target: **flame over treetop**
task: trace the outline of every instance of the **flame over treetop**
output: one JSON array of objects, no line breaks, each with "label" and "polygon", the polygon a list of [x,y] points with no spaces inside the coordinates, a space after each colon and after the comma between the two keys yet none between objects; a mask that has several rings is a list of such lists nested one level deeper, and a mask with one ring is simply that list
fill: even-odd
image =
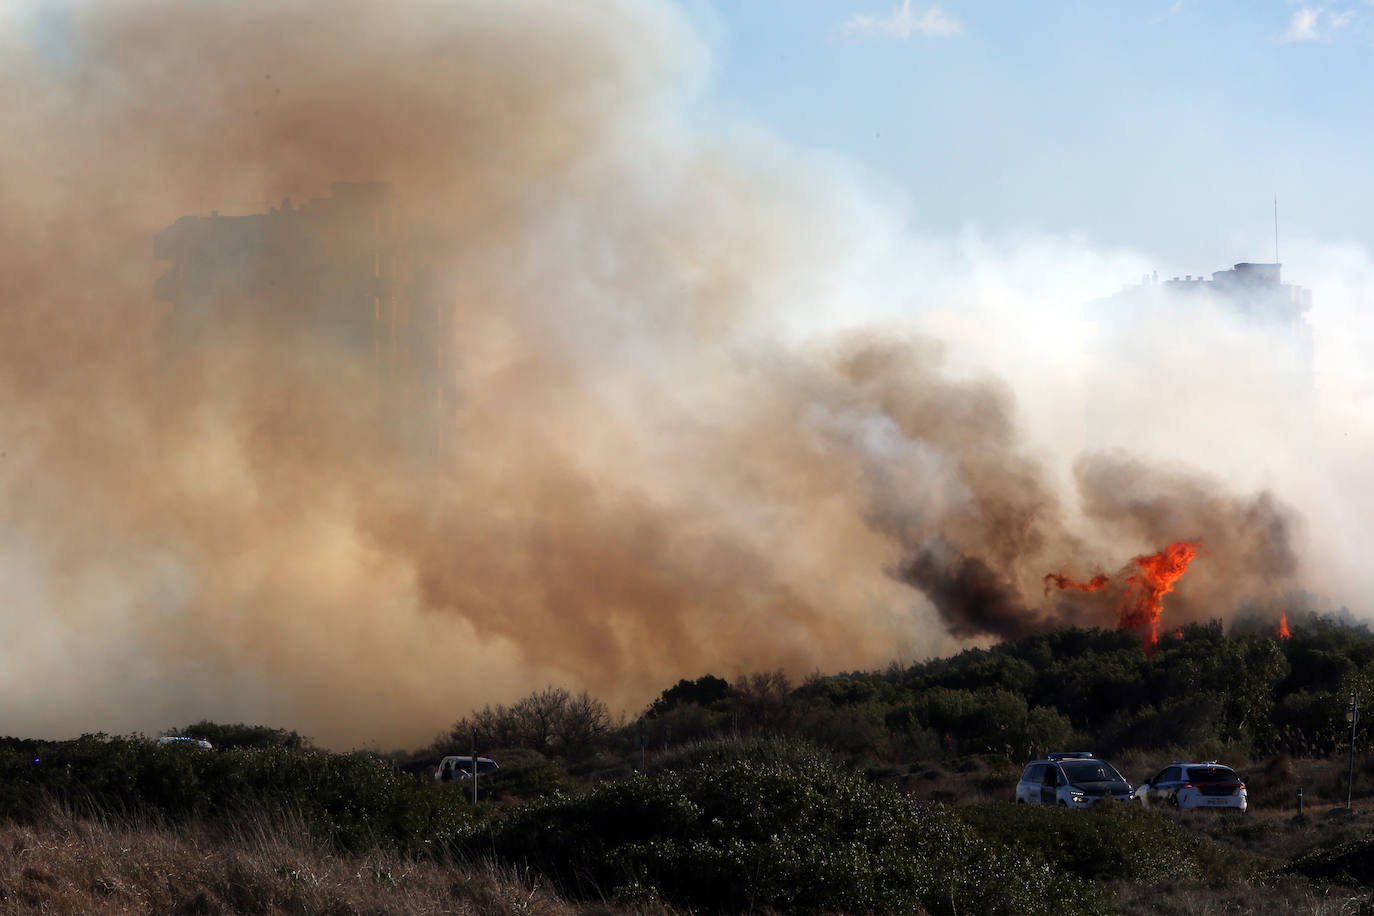
[{"label": "flame over treetop", "polygon": [[1199,551],[1199,542],[1175,541],[1156,554],[1136,556],[1116,577],[1099,574],[1085,582],[1078,582],[1063,572],[1047,574],[1044,579],[1047,594],[1051,585],[1064,589],[1071,588],[1083,591],[1097,591],[1118,580],[1128,583],[1118,608],[1118,628],[1144,631],[1145,648],[1151,652],[1158,643],[1158,624],[1162,611],[1163,596],[1171,592]]},{"label": "flame over treetop", "polygon": [[1045,575],[1046,591],[1051,583],[1061,589],[1075,589],[1083,591],[1094,591],[1099,590],[1110,584],[1112,578],[1104,574],[1098,574],[1086,582],[1078,582],[1063,573],[1052,573]]},{"label": "flame over treetop", "polygon": [[1291,633],[1287,619],[1286,610],[1281,616],[1278,629],[1278,637],[1285,640],[1291,638]]}]

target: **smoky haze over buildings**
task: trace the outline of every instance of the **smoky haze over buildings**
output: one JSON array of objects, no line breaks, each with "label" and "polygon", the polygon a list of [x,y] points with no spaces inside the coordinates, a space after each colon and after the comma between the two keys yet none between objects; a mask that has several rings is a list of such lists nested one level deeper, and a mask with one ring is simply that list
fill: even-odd
[{"label": "smoky haze over buildings", "polygon": [[[942,345],[889,318],[807,331],[807,314],[898,290],[845,282],[868,240],[851,232],[868,205],[848,182],[761,139],[692,127],[682,111],[706,72],[705,52],[672,7],[656,3],[249,3],[67,3],[57,30],[34,42],[14,16],[0,49],[7,135],[26,139],[0,149],[6,267],[0,275],[0,481],[8,511],[0,551],[9,608],[0,638],[6,733],[154,730],[203,718],[292,726],[328,744],[419,744],[475,705],[508,700],[550,682],[588,690],[632,711],[679,677],[785,668],[797,675],[886,664],[1064,624],[1113,624],[1111,595],[1044,595],[1045,573],[1111,571],[1175,538],[1201,540],[1204,553],[1170,599],[1165,625],[1229,614],[1244,601],[1279,599],[1303,582],[1303,524],[1279,487],[1233,486],[1205,467],[1033,436],[1020,411],[1037,396],[1005,361],[969,373],[950,361],[963,344]],[[391,240],[369,268],[321,224],[362,195]]]}]

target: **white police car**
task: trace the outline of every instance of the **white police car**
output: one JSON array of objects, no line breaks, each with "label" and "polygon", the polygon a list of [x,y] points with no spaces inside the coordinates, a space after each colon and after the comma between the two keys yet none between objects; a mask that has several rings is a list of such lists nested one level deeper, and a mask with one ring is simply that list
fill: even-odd
[{"label": "white police car", "polygon": [[[441,761],[434,774],[435,781],[446,782],[471,778],[473,770],[473,756],[446,756]],[[489,757],[479,756],[476,760],[476,770],[479,778],[499,769],[499,764]]]},{"label": "white police car", "polygon": [[1145,805],[1159,804],[1183,810],[1199,808],[1230,809],[1244,813],[1249,809],[1246,785],[1232,768],[1219,764],[1216,760],[1196,761],[1175,760],[1136,790],[1136,798]]},{"label": "white police car", "polygon": [[1097,758],[1089,752],[1049,753],[1045,759],[1033,761],[1026,766],[1016,787],[1016,803],[1022,804],[1054,805],[1075,808],[1084,808],[1105,800],[1128,801],[1132,796],[1132,787],[1110,764]]}]

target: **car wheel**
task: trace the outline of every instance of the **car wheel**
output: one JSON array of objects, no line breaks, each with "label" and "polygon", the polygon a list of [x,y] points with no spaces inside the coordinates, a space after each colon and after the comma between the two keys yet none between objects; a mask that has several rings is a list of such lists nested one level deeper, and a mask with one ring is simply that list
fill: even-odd
[{"label": "car wheel", "polygon": [[1017,803],[1018,804],[1022,804],[1022,805],[1026,804],[1026,803],[1025,799],[1021,798],[1016,799]]},{"label": "car wheel", "polygon": [[1169,801],[1170,806],[1175,809],[1179,809],[1179,803],[1178,798],[1176,793],[1171,795]]},{"label": "car wheel", "polygon": [[1061,807],[1068,807],[1067,803],[1061,799],[1061,800],[1058,801],[1058,806]]}]

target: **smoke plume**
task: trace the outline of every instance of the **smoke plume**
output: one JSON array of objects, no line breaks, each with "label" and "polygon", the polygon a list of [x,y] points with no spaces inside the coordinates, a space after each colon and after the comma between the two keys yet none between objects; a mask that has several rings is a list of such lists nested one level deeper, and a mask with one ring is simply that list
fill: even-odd
[{"label": "smoke plume", "polygon": [[[879,665],[1071,623],[1113,624],[1112,608],[1091,595],[1043,597],[1045,573],[1094,574],[1180,538],[1201,540],[1206,552],[1170,598],[1170,620],[1227,615],[1242,598],[1282,594],[1299,574],[1298,514],[1264,486],[1238,494],[1212,474],[1102,450],[1080,460],[1066,486],[1060,468],[1081,442],[1046,442],[1026,429],[1016,366],[968,372],[961,343],[939,345],[854,276],[868,255],[849,230],[868,219],[849,182],[763,138],[713,134],[683,114],[709,72],[706,52],[673,6],[648,0],[465,2],[73,2],[17,8],[2,20],[0,209],[0,488],[7,509],[0,550],[8,607],[0,632],[1,731],[42,735],[158,729],[203,718],[295,727],[327,744],[419,744],[473,707],[507,701],[551,682],[591,691],[632,712],[679,677],[785,668],[797,674]],[[288,196],[299,206],[348,181],[390,184],[412,249],[448,307],[434,330],[452,345],[438,399],[410,418],[416,400],[379,395],[377,364],[330,315],[282,306],[281,290],[192,317],[154,292],[168,264],[154,256],[153,238],[183,215],[266,213]]]}]

